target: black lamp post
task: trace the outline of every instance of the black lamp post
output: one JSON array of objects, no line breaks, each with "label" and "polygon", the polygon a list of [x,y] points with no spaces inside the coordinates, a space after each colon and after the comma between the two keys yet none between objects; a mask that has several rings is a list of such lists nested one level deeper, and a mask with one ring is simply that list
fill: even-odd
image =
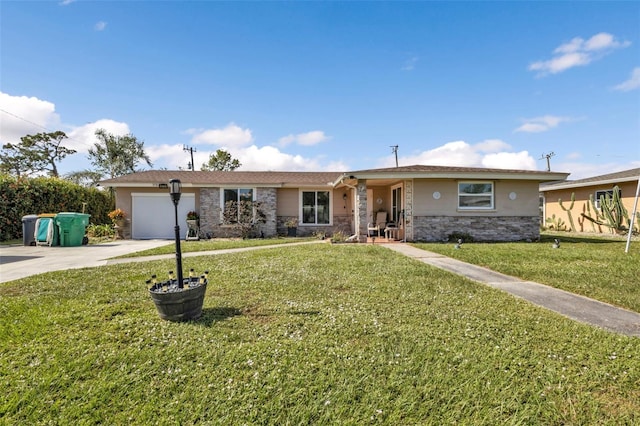
[{"label": "black lamp post", "polygon": [[181,195],[181,181],[178,179],[173,179],[169,181],[169,186],[171,198],[174,205],[175,211],[175,227],[176,263],[178,283],[178,288],[183,288],[183,277],[181,253],[180,242],[180,228],[178,222],[178,206]]}]

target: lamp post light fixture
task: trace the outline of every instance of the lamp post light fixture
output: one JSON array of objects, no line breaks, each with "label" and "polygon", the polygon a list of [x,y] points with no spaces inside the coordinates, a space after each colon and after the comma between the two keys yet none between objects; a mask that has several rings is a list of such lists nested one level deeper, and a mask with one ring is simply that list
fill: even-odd
[{"label": "lamp post light fixture", "polygon": [[180,228],[178,222],[178,206],[181,195],[181,181],[178,179],[173,179],[169,181],[169,187],[171,199],[174,205],[175,215],[175,240],[176,252],[175,250],[176,258],[176,264],[178,283],[178,288],[183,288],[183,276],[181,252],[180,241]]}]

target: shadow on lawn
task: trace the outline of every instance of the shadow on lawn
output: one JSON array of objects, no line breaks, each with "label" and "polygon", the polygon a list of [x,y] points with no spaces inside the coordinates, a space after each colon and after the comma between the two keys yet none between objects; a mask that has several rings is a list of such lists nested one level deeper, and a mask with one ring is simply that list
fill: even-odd
[{"label": "shadow on lawn", "polygon": [[231,307],[215,307],[211,308],[203,308],[201,317],[194,322],[206,326],[211,326],[213,323],[226,320],[232,317],[242,315],[242,313],[239,309]]},{"label": "shadow on lawn", "polygon": [[610,235],[601,237],[579,236],[572,234],[568,233],[567,235],[559,234],[553,234],[541,235],[540,242],[546,243],[549,242],[553,242],[557,237],[561,242],[576,243],[588,243],[599,244],[620,243],[626,241],[626,237],[622,236],[618,236]]}]

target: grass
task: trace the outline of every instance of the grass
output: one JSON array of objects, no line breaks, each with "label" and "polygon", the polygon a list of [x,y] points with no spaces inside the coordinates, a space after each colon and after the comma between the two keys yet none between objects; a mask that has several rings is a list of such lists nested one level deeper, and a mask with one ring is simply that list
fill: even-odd
[{"label": "grass", "polygon": [[378,246],[324,244],[276,248],[226,255],[188,258],[184,267],[212,271],[202,318],[189,324],[160,321],[143,282],[152,274],[175,268],[171,260],[109,266],[49,273],[0,285],[0,424],[305,424],[607,424],[637,424],[640,420],[640,339],[616,335],[566,319],[501,292],[417,262]]},{"label": "grass", "polygon": [[[538,282],[635,311],[640,313],[640,288],[638,283],[640,272],[640,241],[632,241],[629,253],[624,253],[626,240],[615,238],[553,234],[542,236],[540,242],[532,243],[502,243],[498,244],[480,243],[465,243],[460,250],[456,250],[453,244],[415,244],[421,248],[527,280]],[[560,248],[552,249],[552,242],[555,237],[561,241]]]},{"label": "grass", "polygon": [[[292,238],[279,237],[275,238],[253,239],[218,239],[191,241],[181,241],[181,253],[219,250],[252,247],[257,247],[269,245],[288,244],[297,242],[310,241],[316,240],[316,238]],[[119,258],[138,257],[167,254],[175,254],[175,242],[167,242],[167,245],[130,254],[119,256]]]}]

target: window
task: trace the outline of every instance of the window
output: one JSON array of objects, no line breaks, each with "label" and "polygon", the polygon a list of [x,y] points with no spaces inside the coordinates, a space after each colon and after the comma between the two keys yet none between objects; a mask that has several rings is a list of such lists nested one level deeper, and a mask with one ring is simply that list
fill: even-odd
[{"label": "window", "polygon": [[494,205],[493,182],[479,181],[477,182],[458,182],[458,205],[459,209],[493,209]]},{"label": "window", "polygon": [[246,223],[252,221],[254,214],[253,207],[254,193],[253,189],[243,188],[237,189],[224,189],[222,194],[223,198],[222,200],[224,221],[226,223]]},{"label": "window", "polygon": [[[595,192],[595,206],[597,209],[601,209],[600,204],[601,197],[603,197],[606,199],[612,199],[614,191],[612,190],[601,190]],[[621,197],[621,190],[619,194]]]},{"label": "window", "polygon": [[330,191],[302,191],[302,224],[330,224],[331,213],[330,206]]},{"label": "window", "polygon": [[402,207],[402,189],[403,188],[399,187],[392,190],[392,220],[398,227],[401,221]]}]

